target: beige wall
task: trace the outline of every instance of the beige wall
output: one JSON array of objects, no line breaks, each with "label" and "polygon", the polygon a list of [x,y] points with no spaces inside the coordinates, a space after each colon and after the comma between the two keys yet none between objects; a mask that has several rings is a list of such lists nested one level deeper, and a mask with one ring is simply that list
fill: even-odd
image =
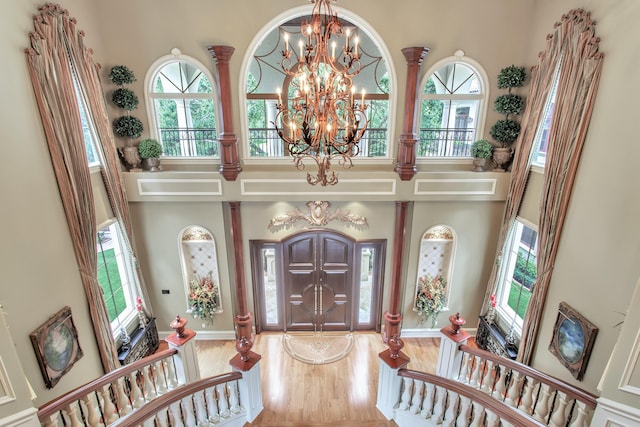
[{"label": "beige wall", "polygon": [[[0,119],[4,154],[6,158],[0,170],[1,217],[0,232],[4,243],[0,253],[0,299],[16,350],[27,376],[37,395],[36,404],[41,404],[75,387],[102,372],[87,306],[53,172],[28,74],[24,49],[29,46],[28,34],[33,30],[32,17],[41,2],[29,1],[4,2],[0,22],[3,32],[0,44],[3,60],[3,101],[0,105]],[[70,305],[78,329],[80,345],[85,355],[58,384],[52,391],[46,389],[29,337],[30,333],[65,305]],[[97,58],[101,57],[102,48],[100,34],[90,29],[97,28],[97,13],[86,1],[69,0],[60,2],[78,19],[80,28],[87,29],[86,43],[95,49]]]},{"label": "beige wall", "polygon": [[[603,71],[589,132],[587,136],[551,283],[533,363],[535,367],[594,392],[620,333],[620,327],[613,327],[624,318],[619,313],[638,310],[638,306],[630,306],[631,296],[640,273],[640,247],[639,243],[640,229],[640,201],[638,194],[640,179],[636,161],[640,156],[640,145],[636,142],[637,107],[633,93],[640,85],[640,74],[630,71],[640,68],[637,40],[639,36],[637,23],[640,18],[640,3],[634,0],[602,1],[598,0],[566,1],[538,0],[536,4],[527,58],[532,64],[538,52],[544,49],[545,35],[552,31],[554,22],[572,8],[581,7],[592,12],[592,18],[597,22],[596,35],[601,38],[600,49],[605,55]],[[548,350],[559,302],[565,301],[600,328],[583,382],[577,382]],[[620,377],[621,365],[611,366],[611,375]],[[611,149],[620,154],[613,160]],[[638,405],[638,399],[628,401]]]}]

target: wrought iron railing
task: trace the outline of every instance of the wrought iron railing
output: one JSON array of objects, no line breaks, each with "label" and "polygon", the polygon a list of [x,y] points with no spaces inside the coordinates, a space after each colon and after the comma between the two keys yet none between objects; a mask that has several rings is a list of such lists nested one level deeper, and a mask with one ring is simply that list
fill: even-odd
[{"label": "wrought iron railing", "polygon": [[471,157],[471,145],[474,141],[475,129],[459,128],[424,128],[420,130],[419,136],[417,157]]},{"label": "wrought iron railing", "polygon": [[217,136],[215,128],[192,129],[190,128],[162,128],[160,131],[161,142],[163,146],[163,155],[170,157],[219,157],[219,152]]},{"label": "wrought iron railing", "polygon": [[[249,128],[250,154],[251,157],[281,157],[286,156],[283,142],[282,141],[274,128]],[[379,157],[387,155],[387,128],[369,128],[365,133],[359,144],[360,148],[360,152],[359,157]]]}]

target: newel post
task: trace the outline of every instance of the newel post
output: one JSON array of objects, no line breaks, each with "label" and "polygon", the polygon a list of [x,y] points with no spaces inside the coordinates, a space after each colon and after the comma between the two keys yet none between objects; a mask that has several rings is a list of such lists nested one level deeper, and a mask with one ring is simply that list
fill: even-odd
[{"label": "newel post", "polygon": [[405,93],[404,116],[402,133],[398,141],[398,152],[395,170],[403,181],[411,180],[417,171],[416,166],[416,148],[417,136],[414,130],[417,114],[419,110],[417,102],[418,82],[418,74],[420,66],[429,49],[425,47],[411,47],[402,49],[402,52],[407,62],[407,73]]},{"label": "newel post", "polygon": [[178,353],[174,358],[177,378],[181,384],[187,384],[196,381],[200,379],[200,373],[195,344],[195,340],[196,332],[186,328],[187,320],[178,316],[168,325],[176,331],[165,339],[171,349],[177,349]]},{"label": "newel post", "polygon": [[457,379],[458,371],[460,367],[462,353],[459,349],[460,345],[466,344],[470,336],[467,332],[460,328],[466,324],[465,319],[460,316],[460,312],[449,316],[450,325],[444,327],[440,330],[441,336],[438,360],[436,374],[448,379]]},{"label": "newel post", "polygon": [[222,46],[216,45],[207,47],[209,51],[216,63],[217,71],[218,95],[220,100],[218,111],[221,129],[218,133],[218,138],[220,146],[220,158],[221,164],[219,170],[227,181],[235,181],[237,177],[242,170],[240,164],[237,139],[234,130],[232,118],[232,107],[231,86],[229,65],[230,59],[235,49],[229,46]]}]

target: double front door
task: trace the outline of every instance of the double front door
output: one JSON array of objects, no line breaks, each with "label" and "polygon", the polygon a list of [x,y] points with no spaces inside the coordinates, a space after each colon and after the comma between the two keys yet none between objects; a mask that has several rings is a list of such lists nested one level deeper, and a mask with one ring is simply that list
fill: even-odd
[{"label": "double front door", "polygon": [[284,263],[285,274],[284,281],[286,298],[285,302],[286,326],[287,330],[350,330],[352,321],[352,287],[354,248],[354,243],[341,235],[320,233],[305,234],[284,242]]},{"label": "double front door", "polygon": [[335,232],[320,230],[313,230],[293,235],[280,242],[252,242],[252,259],[257,322],[257,330],[323,331],[339,331],[359,329],[378,329],[379,322],[382,267],[384,263],[384,241],[357,242],[348,236]]}]

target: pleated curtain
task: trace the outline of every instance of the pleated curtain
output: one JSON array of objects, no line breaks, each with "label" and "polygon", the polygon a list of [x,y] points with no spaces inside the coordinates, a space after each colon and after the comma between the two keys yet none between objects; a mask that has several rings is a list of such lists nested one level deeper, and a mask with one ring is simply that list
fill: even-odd
[{"label": "pleated curtain", "polygon": [[561,20],[555,24],[553,33],[547,35],[546,49],[539,55],[538,64],[531,69],[531,86],[522,120],[522,130],[518,140],[512,168],[512,175],[498,243],[498,251],[492,270],[483,306],[483,312],[488,309],[491,295],[496,294],[503,256],[508,249],[505,245],[520,208],[530,173],[538,128],[542,121],[549,96],[557,78],[556,101],[551,123],[540,209],[541,214],[538,227],[537,279],[533,286],[532,296],[524,320],[518,360],[528,364],[531,358],[545,301],[562,229],[580,157],[592,111],[600,75],[602,56],[598,51],[598,40],[594,34],[594,24],[588,12],[581,9],[575,9],[562,16]]},{"label": "pleated curtain", "polygon": [[[88,304],[103,368],[108,372],[118,367],[119,363],[102,291],[97,279],[97,253],[96,220],[88,162],[74,81],[79,85],[87,115],[95,127],[103,169],[103,177],[114,213],[122,225],[129,250],[133,253],[131,221],[123,186],[118,157],[109,121],[99,76],[100,67],[92,60],[92,51],[84,45],[84,34],[76,29],[76,21],[68,16],[68,12],[59,5],[49,3],[40,7],[34,18],[34,32],[30,34],[31,47],[26,50],[29,71],[65,213]],[[138,274],[137,293],[147,301],[142,275]],[[136,267],[140,273],[137,261]]]}]

